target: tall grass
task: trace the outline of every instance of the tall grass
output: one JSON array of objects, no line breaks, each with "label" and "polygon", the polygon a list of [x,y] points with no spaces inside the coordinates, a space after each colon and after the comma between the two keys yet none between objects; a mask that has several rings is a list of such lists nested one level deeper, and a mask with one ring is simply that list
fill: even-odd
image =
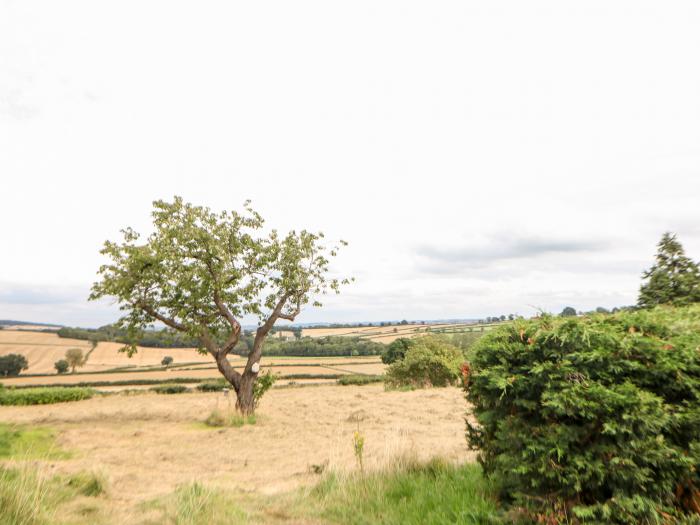
[{"label": "tall grass", "polygon": [[232,408],[224,409],[215,408],[204,421],[205,425],[213,427],[234,427],[236,428],[244,426],[245,424],[254,425],[257,421],[255,414],[244,416],[239,412]]},{"label": "tall grass", "polygon": [[374,523],[406,525],[488,524],[501,522],[493,489],[483,476],[479,465],[471,464],[456,466],[438,458],[424,464],[410,458],[402,458],[379,472],[368,474],[357,473],[341,475],[337,473],[329,475],[308,493],[308,498],[320,509],[320,516],[333,522],[356,525]]},{"label": "tall grass", "polygon": [[46,478],[38,472],[35,467],[26,464],[14,469],[7,469],[0,466],[0,525],[40,525],[51,523],[54,505],[48,502],[49,488]]},{"label": "tall grass", "polygon": [[179,487],[175,493],[174,501],[171,501],[166,512],[168,518],[177,525],[209,525],[242,524],[248,521],[247,513],[240,509],[230,497],[222,491],[210,488],[197,482]]}]

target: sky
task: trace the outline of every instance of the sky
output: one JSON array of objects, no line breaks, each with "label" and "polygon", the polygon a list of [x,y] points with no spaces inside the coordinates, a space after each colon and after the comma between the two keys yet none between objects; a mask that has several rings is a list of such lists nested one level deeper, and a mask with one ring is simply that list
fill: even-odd
[{"label": "sky", "polygon": [[85,300],[101,261],[100,246],[126,226],[149,234],[151,201],[175,196],[216,209],[240,209],[246,198],[278,230],[308,228],[351,243],[333,263],[333,274],[357,279],[338,296],[326,297],[323,309],[307,308],[297,322],[339,322],[417,319],[473,318],[512,313],[530,316],[541,310],[557,312],[569,304],[580,310],[636,303],[642,271],[652,263],[656,244],[664,231],[676,232],[690,256],[700,260],[700,4],[695,1],[389,1],[150,1],[0,0],[0,318],[95,327],[117,320],[117,305]]}]

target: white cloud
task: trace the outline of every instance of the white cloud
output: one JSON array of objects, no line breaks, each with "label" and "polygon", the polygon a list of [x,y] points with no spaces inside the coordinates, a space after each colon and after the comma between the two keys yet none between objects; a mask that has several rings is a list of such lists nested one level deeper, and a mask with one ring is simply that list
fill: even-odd
[{"label": "white cloud", "polygon": [[[700,259],[697,201],[700,188],[700,69],[694,66],[700,46],[700,15],[694,2],[617,1],[449,2],[434,3],[361,1],[345,4],[314,1],[258,3],[96,2],[82,0],[22,2],[0,1],[0,220],[3,224],[0,281],[11,286],[89,288],[97,270],[101,243],[128,225],[147,232],[151,200],[177,195],[216,208],[233,208],[249,197],[274,227],[321,229],[352,244],[334,268],[359,279],[343,296],[329,298],[325,310],[305,312],[300,321],[478,316],[525,310],[532,304],[555,311],[565,302],[580,308],[633,303],[641,270],[650,260],[662,231],[678,231],[690,254]],[[114,308],[77,299],[60,305],[20,304],[0,300],[0,317],[100,325],[116,315]]]}]

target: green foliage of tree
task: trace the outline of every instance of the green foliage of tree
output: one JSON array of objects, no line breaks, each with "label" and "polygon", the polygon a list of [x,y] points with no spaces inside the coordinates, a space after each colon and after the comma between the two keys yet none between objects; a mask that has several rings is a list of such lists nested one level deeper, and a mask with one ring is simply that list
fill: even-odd
[{"label": "green foliage of tree", "polygon": [[578,315],[576,311],[573,307],[567,306],[562,311],[560,315],[562,317],[570,317]]},{"label": "green foliage of tree", "polygon": [[75,373],[77,367],[82,367],[85,363],[85,358],[82,349],[78,348],[72,348],[67,350],[65,355],[65,359],[71,369],[71,373]]},{"label": "green foliage of tree", "polygon": [[478,424],[467,422],[467,435],[470,446],[479,452],[479,460],[487,473],[500,484],[503,499],[525,508],[534,521],[545,523],[678,523],[684,513],[700,508],[700,312],[700,305],[688,308],[663,308],[572,318],[544,317],[505,325],[484,336],[474,348],[469,370],[465,368],[467,396]]},{"label": "green foliage of tree", "polygon": [[166,366],[166,367],[173,363],[174,359],[170,356],[164,356],[162,360],[161,361],[161,365]]},{"label": "green foliage of tree", "polygon": [[643,278],[646,282],[641,285],[638,301],[638,306],[648,308],[664,304],[669,304],[680,306],[700,302],[700,270],[697,264],[685,255],[684,249],[674,234],[666,232],[659,243],[654,265],[643,273]]},{"label": "green foliage of tree", "polygon": [[0,376],[7,377],[19,375],[23,370],[28,370],[28,363],[26,357],[20,354],[9,354],[4,356],[0,356]]},{"label": "green foliage of tree", "polygon": [[413,346],[414,342],[412,339],[406,338],[398,338],[388,345],[381,355],[381,359],[383,363],[388,364],[394,363],[396,361],[404,358],[407,350]]},{"label": "green foliage of tree", "polygon": [[[201,352],[212,355],[219,370],[236,391],[238,408],[244,413],[252,413],[254,409],[253,390],[265,341],[275,323],[280,319],[293,321],[306,303],[321,304],[312,298],[328,291],[338,292],[342,281],[328,278],[329,258],[335,256],[338,248],[324,246],[322,234],[304,230],[280,236],[275,229],[263,235],[264,220],[246,203],[242,214],[235,211],[216,213],[205,207],[193,206],[176,197],[173,202],[155,201],[153,213],[154,232],[144,241],[133,229],[124,229],[122,242],[106,242],[101,253],[110,260],[99,269],[100,280],[93,285],[91,300],[109,296],[116,298],[125,314],[116,325],[126,330],[132,342],[125,348],[130,354],[136,350],[134,341],[155,320],[196,340]],[[257,316],[259,324],[242,374],[234,369],[228,361],[228,356],[239,342],[241,331],[240,319],[244,316]]]},{"label": "green foliage of tree", "polygon": [[464,360],[462,352],[443,338],[436,336],[426,336],[418,339],[408,349],[403,359],[396,361],[388,367],[386,374],[386,384],[392,387],[398,387],[407,386],[421,388],[432,386],[441,387],[453,384],[460,378],[460,368]]},{"label": "green foliage of tree", "polygon": [[58,374],[63,374],[67,373],[70,365],[69,365],[68,361],[64,359],[59,359],[61,360],[56,361],[54,365],[55,368]]}]

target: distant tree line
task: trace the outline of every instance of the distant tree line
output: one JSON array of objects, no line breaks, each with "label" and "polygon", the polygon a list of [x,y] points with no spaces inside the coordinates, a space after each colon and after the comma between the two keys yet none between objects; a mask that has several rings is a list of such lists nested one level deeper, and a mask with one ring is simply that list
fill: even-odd
[{"label": "distant tree line", "polygon": [[[382,344],[365,339],[354,337],[330,336],[321,338],[314,338],[306,337],[289,341],[278,340],[272,338],[267,341],[264,354],[278,356],[304,356],[311,357],[334,356],[363,356],[380,355],[386,347]],[[252,335],[244,335],[233,352],[239,355],[247,355],[249,347],[252,347],[254,338]]]},{"label": "distant tree line", "polygon": [[190,348],[198,346],[198,341],[172,329],[166,329],[140,332],[133,340],[129,335],[126,330],[112,325],[107,325],[96,329],[73,328],[67,327],[59,329],[57,333],[58,337],[92,341],[96,342],[107,341],[122,343],[126,343],[135,342],[139,346],[161,348]]},{"label": "distant tree line", "polygon": [[[295,340],[287,340],[271,338],[266,342],[265,355],[290,356],[357,356],[380,355],[385,345],[364,339],[351,337],[331,336],[320,338],[301,337],[301,327],[280,327],[279,331],[293,331],[295,336]],[[129,336],[127,331],[111,325],[107,325],[96,329],[70,328],[63,328],[58,331],[59,337],[93,341],[91,342],[108,341],[127,344],[131,342],[143,347],[168,348],[190,348],[199,346],[197,341],[170,329],[145,331],[137,335],[134,342]],[[254,343],[254,333],[246,330],[232,352],[241,355],[247,355]]]}]

